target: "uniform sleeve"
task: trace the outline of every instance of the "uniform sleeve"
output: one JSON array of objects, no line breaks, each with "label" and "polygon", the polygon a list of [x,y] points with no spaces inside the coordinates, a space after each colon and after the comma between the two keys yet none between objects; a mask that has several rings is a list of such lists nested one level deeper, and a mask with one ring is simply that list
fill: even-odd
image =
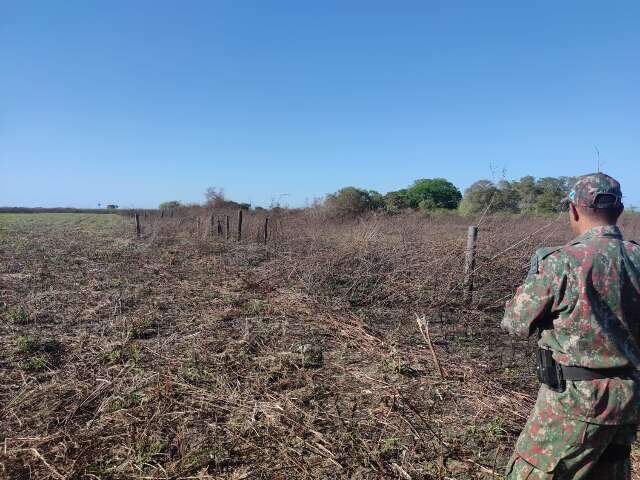
[{"label": "uniform sleeve", "polygon": [[526,337],[532,335],[536,329],[553,315],[553,308],[557,300],[556,296],[557,286],[561,280],[557,275],[553,273],[549,260],[540,261],[537,254],[531,260],[531,268],[523,284],[518,288],[514,297],[506,303],[505,311],[501,326],[511,334]]}]

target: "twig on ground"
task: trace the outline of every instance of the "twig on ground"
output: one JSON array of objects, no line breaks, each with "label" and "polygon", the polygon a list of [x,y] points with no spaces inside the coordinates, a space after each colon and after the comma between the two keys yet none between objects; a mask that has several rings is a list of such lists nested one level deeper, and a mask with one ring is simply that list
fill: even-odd
[{"label": "twig on ground", "polygon": [[434,349],[430,336],[428,326],[424,316],[421,317],[416,314],[416,318],[418,326],[423,337],[428,345],[432,355],[433,360],[435,364],[441,378],[446,379],[445,374],[441,366]]},{"label": "twig on ground", "polygon": [[14,452],[29,452],[43,463],[47,467],[54,477],[60,480],[66,480],[66,476],[58,472],[58,470],[47,462],[47,460],[41,455],[37,449],[33,448],[26,449],[22,449],[14,450]]}]

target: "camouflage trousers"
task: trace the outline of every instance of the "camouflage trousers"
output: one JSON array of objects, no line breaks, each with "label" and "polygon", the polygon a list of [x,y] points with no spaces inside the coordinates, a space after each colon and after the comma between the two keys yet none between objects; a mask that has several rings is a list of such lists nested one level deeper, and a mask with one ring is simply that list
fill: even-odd
[{"label": "camouflage trousers", "polygon": [[628,451],[635,438],[637,425],[607,425],[595,424],[576,419],[549,416],[534,409],[517,442],[515,451],[507,467],[507,480],[631,480],[631,469]]}]

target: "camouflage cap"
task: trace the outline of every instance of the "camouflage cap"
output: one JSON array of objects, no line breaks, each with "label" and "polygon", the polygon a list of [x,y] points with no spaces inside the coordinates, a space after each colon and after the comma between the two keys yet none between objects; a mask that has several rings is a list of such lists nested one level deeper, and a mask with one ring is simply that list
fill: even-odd
[{"label": "camouflage cap", "polygon": [[620,184],[617,180],[603,173],[594,173],[579,177],[568,196],[566,200],[580,207],[603,209],[617,208],[622,206],[622,194]]}]

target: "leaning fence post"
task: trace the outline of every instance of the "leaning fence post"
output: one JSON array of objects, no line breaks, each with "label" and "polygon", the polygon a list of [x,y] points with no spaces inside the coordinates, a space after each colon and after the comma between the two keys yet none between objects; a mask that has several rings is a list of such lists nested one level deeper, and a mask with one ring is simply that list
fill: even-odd
[{"label": "leaning fence post", "polygon": [[140,238],[141,234],[140,218],[138,213],[135,213],[135,217],[136,233],[137,238]]},{"label": "leaning fence post", "polygon": [[268,228],[269,218],[267,217],[265,218],[264,229],[264,243],[267,244],[268,236]]},{"label": "leaning fence post", "polygon": [[464,292],[463,299],[465,303],[471,303],[473,295],[474,272],[475,268],[476,244],[478,232],[478,228],[475,224],[468,228],[468,232],[466,252],[465,262],[464,281]]},{"label": "leaning fence post", "polygon": [[238,212],[237,238],[239,242],[240,241],[242,236],[242,228],[243,212],[241,208]]},{"label": "leaning fence post", "polygon": [[229,215],[226,215],[226,239],[228,240],[230,237],[230,219]]}]

